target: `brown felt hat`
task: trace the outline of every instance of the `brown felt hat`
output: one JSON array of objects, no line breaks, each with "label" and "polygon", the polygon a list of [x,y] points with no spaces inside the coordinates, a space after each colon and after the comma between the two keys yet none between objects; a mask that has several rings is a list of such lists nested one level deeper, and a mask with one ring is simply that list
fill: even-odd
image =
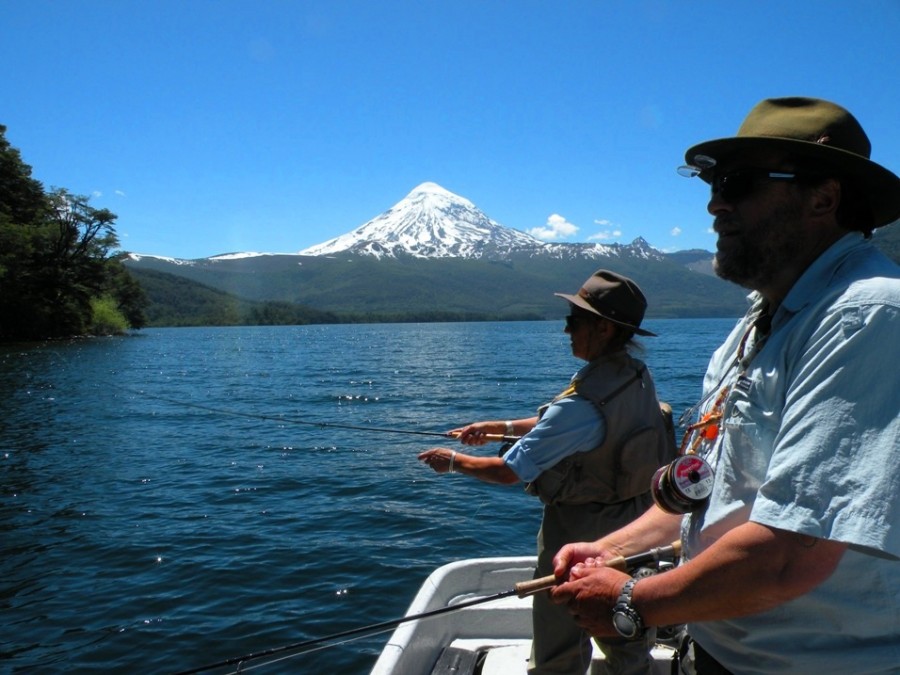
[{"label": "brown felt hat", "polygon": [[610,271],[601,269],[595,272],[580,288],[577,295],[555,293],[556,296],[566,299],[572,304],[621,326],[625,327],[642,336],[657,336],[653,333],[640,328],[647,305],[645,297],[635,282],[625,277]]},{"label": "brown felt hat", "polygon": [[893,172],[870,160],[871,144],[860,124],[850,112],[838,105],[821,99],[791,97],[768,99],[757,104],[746,117],[735,136],[707,141],[687,149],[685,160],[695,173],[708,182],[711,178],[715,164],[743,152],[770,149],[784,152],[794,159],[807,162],[812,168],[821,167],[824,172],[835,177],[853,180],[870,204],[876,227],[886,225],[900,218],[900,179]]}]

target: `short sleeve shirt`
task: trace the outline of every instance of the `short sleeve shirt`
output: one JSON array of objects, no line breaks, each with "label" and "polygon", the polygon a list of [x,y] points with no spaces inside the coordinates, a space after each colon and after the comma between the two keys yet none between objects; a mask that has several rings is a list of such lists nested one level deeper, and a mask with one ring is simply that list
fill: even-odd
[{"label": "short sleeve shirt", "polygon": [[[551,403],[534,428],[515,443],[504,455],[505,464],[524,482],[534,481],[545,471],[566,457],[575,453],[588,451],[602,444],[606,433],[605,421],[596,408],[588,399],[574,393]],[[573,381],[589,368],[588,363],[573,376]]]},{"label": "short sleeve shirt", "polygon": [[749,326],[762,307],[760,297],[752,295],[754,306],[712,358],[705,380],[705,395],[733,383],[725,403],[722,431],[715,441],[700,451],[715,469],[715,484],[708,508],[684,519],[684,537],[686,556],[696,555],[729,530],[749,520],[770,527],[847,543],[850,547],[832,577],[811,592],[768,612],[740,619],[692,624],[689,630],[698,642],[728,668],[740,673],[859,672],[896,672],[900,662],[900,325],[900,269],[857,234],[848,234],[817,259],[796,283],[772,318],[771,332],[748,364],[734,363],[739,343],[748,334],[748,343],[764,339]]}]

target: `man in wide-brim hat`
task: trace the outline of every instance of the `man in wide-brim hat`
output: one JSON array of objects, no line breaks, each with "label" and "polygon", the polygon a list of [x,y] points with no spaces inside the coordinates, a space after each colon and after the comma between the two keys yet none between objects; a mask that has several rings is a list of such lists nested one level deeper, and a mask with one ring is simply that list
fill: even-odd
[{"label": "man in wide-brim hat", "polygon": [[684,156],[688,163],[680,172],[692,172],[707,182],[712,182],[717,167],[734,157],[765,150],[783,153],[805,168],[821,177],[836,177],[858,191],[864,216],[869,216],[870,222],[847,223],[852,230],[886,225],[900,218],[900,180],[894,173],[870,159],[871,147],[870,141],[856,118],[842,107],[827,101],[799,97],[765,100],[753,108],[734,137],[712,140],[692,146]]},{"label": "man in wide-brim hat", "polygon": [[[736,135],[691,146],[681,171],[710,183],[709,211],[718,237],[715,264],[718,275],[751,289],[749,311],[710,360],[703,395],[683,444],[714,472],[710,497],[695,504],[663,494],[675,482],[690,491],[690,475],[659,483],[660,499],[639,519],[599,541],[564,546],[555,558],[555,575],[570,579],[552,592],[594,635],[641,634],[647,627],[686,623],[687,633],[680,656],[684,673],[895,673],[900,662],[900,614],[895,610],[900,590],[900,398],[896,370],[900,357],[900,268],[870,242],[871,232],[900,218],[900,178],[870,159],[870,143],[858,121],[843,107],[817,98],[785,98],[765,100],[752,109]],[[613,555],[628,555],[681,538],[685,558],[676,570],[634,582],[619,572],[599,567],[595,561]]]}]

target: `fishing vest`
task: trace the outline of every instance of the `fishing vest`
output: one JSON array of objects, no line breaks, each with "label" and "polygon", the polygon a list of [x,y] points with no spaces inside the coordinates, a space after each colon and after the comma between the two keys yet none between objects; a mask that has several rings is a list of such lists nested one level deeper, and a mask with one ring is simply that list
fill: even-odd
[{"label": "fishing vest", "polygon": [[[652,477],[657,468],[673,459],[676,453],[674,430],[671,424],[671,409],[658,401],[654,385],[645,364],[623,352],[599,358],[591,364],[588,372],[556,397],[554,401],[577,394],[589,400],[605,421],[606,431],[602,444],[588,451],[572,454],[545,471],[525,488],[527,492],[537,496],[546,504],[575,505],[590,503],[613,504],[632,499],[650,492]],[[538,410],[539,418],[551,404],[549,403]]]}]

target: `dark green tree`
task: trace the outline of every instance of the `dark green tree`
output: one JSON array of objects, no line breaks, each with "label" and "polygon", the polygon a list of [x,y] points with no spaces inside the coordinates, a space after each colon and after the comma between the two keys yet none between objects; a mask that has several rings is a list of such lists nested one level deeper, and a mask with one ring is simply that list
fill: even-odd
[{"label": "dark green tree", "polygon": [[21,160],[18,150],[10,146],[5,137],[5,127],[0,126],[0,339],[29,340],[80,335],[91,332],[93,315],[92,300],[112,297],[130,326],[137,328],[144,326],[142,309],[144,301],[139,285],[128,274],[118,257],[112,254],[119,244],[113,225],[117,216],[108,210],[91,208],[88,199],[58,188],[46,194],[40,183],[31,178],[31,168]]},{"label": "dark green tree", "polygon": [[40,182],[31,177],[31,167],[24,163],[18,150],[12,147],[5,137],[6,127],[0,124],[0,223],[16,223],[21,224],[34,222],[44,209],[44,189]]},{"label": "dark green tree", "polygon": [[31,333],[33,326],[28,288],[31,266],[36,247],[40,245],[37,225],[46,210],[46,201],[42,185],[31,177],[31,168],[22,161],[19,151],[11,146],[5,137],[6,127],[0,124],[0,337],[6,338],[23,336]]}]

